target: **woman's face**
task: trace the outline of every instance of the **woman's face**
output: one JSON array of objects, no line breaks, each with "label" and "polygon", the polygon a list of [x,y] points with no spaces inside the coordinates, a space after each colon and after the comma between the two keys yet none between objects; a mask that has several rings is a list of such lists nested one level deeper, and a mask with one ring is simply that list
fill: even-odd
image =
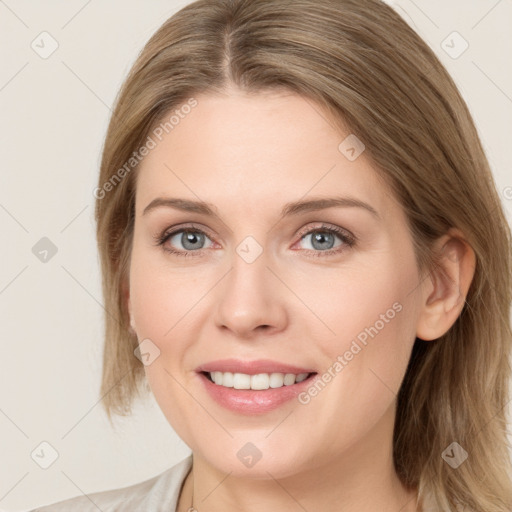
[{"label": "woman's face", "polygon": [[[389,456],[397,395],[415,339],[420,307],[421,285],[406,219],[400,205],[372,167],[355,136],[335,130],[319,106],[294,94],[267,93],[249,96],[233,90],[224,96],[199,95],[195,107],[181,109],[178,123],[152,134],[155,144],[140,166],[136,194],[136,218],[130,270],[130,315],[145,357],[145,373],[159,406],[176,432],[198,456],[225,473],[268,478],[267,471],[277,478],[342,459],[353,465],[379,450]],[[207,213],[197,202],[207,202],[212,213]]]}]

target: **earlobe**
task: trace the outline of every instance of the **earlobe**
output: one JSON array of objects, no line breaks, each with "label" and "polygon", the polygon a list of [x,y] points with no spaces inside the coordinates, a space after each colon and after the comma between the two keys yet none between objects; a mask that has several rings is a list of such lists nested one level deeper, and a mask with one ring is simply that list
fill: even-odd
[{"label": "earlobe", "polygon": [[467,294],[474,276],[476,264],[476,257],[474,251],[465,239],[462,233],[456,229],[452,229],[437,241],[434,250],[438,251],[439,266],[431,271],[430,278],[423,288],[422,306],[418,322],[416,336],[424,340],[431,340],[439,338],[448,331],[458,318],[463,308]]}]

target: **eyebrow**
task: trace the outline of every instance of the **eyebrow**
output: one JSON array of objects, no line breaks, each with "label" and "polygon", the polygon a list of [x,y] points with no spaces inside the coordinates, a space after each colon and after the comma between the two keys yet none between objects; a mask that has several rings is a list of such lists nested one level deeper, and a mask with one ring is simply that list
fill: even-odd
[{"label": "eyebrow", "polygon": [[[375,218],[380,219],[379,213],[369,204],[359,199],[351,197],[336,197],[324,198],[320,197],[307,200],[301,200],[285,204],[280,215],[281,219],[285,217],[335,207],[344,207],[342,208],[354,207],[364,209],[371,213]],[[182,211],[200,214],[213,217],[220,219],[215,207],[210,203],[180,198],[158,197],[150,202],[143,211],[142,215],[146,215],[150,211],[160,207],[165,207],[174,208]]]}]

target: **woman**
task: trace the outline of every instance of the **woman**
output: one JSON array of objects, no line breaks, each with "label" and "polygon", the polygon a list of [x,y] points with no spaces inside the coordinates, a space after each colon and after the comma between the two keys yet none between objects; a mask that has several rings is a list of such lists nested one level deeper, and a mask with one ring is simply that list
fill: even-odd
[{"label": "woman", "polygon": [[193,452],[191,456],[160,475],[129,487],[78,497],[37,510],[252,511],[275,509],[287,511],[511,511],[512,490],[504,408],[508,401],[512,268],[510,232],[472,118],[453,82],[432,51],[392,9],[378,0],[201,0],[187,6],[163,24],[146,45],[120,91],[107,134],[96,196],[97,231],[107,312],[102,393],[107,414],[129,414],[131,401],[142,389],[151,390],[168,421]]}]

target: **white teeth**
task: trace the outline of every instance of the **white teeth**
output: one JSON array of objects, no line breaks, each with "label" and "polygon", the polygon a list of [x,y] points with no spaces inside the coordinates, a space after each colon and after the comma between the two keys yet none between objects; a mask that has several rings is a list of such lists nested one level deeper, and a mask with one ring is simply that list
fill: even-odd
[{"label": "white teeth", "polygon": [[210,373],[210,377],[215,384],[239,389],[265,390],[271,388],[278,388],[295,384],[303,381],[308,377],[309,373],[302,373],[297,375],[289,373],[288,374],[278,373],[264,373],[252,375],[237,373],[215,371]]},{"label": "white teeth", "polygon": [[285,374],[284,379],[284,385],[293,385],[295,382],[295,375],[293,374]]},{"label": "white teeth", "polygon": [[270,376],[269,380],[269,384],[271,388],[278,388],[283,386],[284,382],[284,374],[280,373],[272,373]]},{"label": "white teeth", "polygon": [[257,374],[251,376],[251,389],[256,390],[264,390],[269,388],[269,380],[270,378],[268,374]]},{"label": "white teeth", "polygon": [[234,377],[233,373],[229,372],[221,373],[223,372],[217,372],[221,374],[222,374],[222,385],[226,387],[233,387],[234,385]]},{"label": "white teeth", "polygon": [[233,387],[236,389],[250,389],[251,387],[251,376],[246,374],[239,373],[235,373],[233,377]]}]

